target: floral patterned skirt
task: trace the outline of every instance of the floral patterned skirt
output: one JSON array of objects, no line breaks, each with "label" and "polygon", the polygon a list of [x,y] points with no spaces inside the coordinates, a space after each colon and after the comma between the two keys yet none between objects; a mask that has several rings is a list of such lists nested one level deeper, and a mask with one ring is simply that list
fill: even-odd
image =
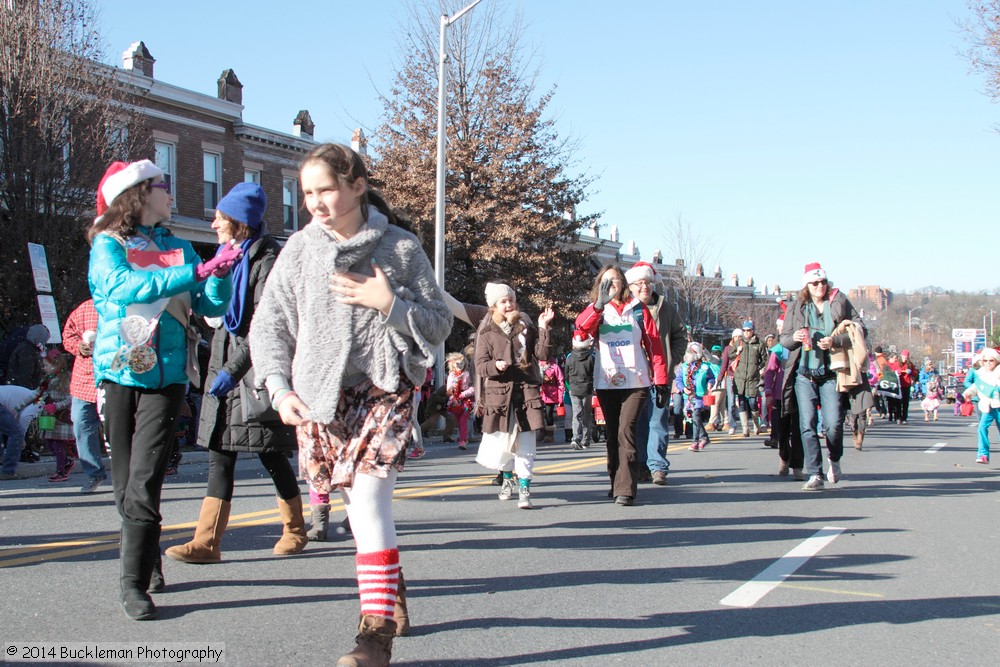
[{"label": "floral patterned skirt", "polygon": [[342,391],[334,422],[330,424],[307,422],[296,427],[299,450],[300,475],[309,482],[316,491],[328,493],[342,487],[351,488],[356,474],[366,474],[385,479],[392,466],[401,471],[406,458],[406,449],[413,442],[414,388],[408,380],[402,378],[397,392],[391,393],[377,388],[368,380]]}]

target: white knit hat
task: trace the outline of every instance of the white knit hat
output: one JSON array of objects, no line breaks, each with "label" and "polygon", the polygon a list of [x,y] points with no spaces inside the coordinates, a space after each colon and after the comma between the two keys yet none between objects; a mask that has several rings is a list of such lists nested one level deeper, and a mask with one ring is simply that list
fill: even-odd
[{"label": "white knit hat", "polygon": [[485,290],[486,303],[488,307],[493,307],[502,297],[509,297],[516,300],[516,295],[513,289],[508,285],[500,283],[487,283]]}]

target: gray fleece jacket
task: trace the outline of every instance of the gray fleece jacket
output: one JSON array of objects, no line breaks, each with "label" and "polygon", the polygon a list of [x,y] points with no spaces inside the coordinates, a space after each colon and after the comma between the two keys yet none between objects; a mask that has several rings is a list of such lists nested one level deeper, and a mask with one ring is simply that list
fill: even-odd
[{"label": "gray fleece jacket", "polygon": [[[377,210],[371,207],[368,222],[354,237],[340,243],[319,224],[311,223],[291,237],[275,263],[252,322],[249,337],[258,387],[266,386],[271,395],[281,387],[291,388],[310,409],[310,421],[326,424],[333,423],[342,388],[353,386],[368,378],[381,390],[396,392],[402,373],[417,387],[425,381],[426,369],[434,364],[436,348],[450,334],[453,318],[435,281],[431,264],[415,236],[392,224]],[[332,274],[350,271],[373,276],[372,260],[385,272],[396,297],[387,318],[374,309],[342,303],[330,287]]]}]

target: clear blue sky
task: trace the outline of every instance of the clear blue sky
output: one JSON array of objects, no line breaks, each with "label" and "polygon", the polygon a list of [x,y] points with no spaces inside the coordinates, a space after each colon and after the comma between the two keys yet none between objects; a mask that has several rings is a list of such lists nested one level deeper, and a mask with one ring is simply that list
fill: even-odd
[{"label": "clear blue sky", "polygon": [[[581,165],[600,177],[581,213],[604,211],[602,237],[616,224],[625,243],[634,238],[644,259],[659,247],[671,259],[669,231],[678,215],[713,244],[705,257],[688,257],[761,284],[798,288],[804,263],[820,260],[837,285],[879,284],[901,292],[932,284],[959,291],[1000,287],[996,258],[1000,133],[1000,108],[983,95],[983,82],[959,55],[967,45],[956,24],[969,16],[964,0],[847,0],[836,3],[720,0],[716,2],[557,0],[482,0],[521,9],[528,25],[526,41],[538,49],[542,88],[559,85],[551,107],[561,133],[579,139]],[[243,83],[246,122],[286,131],[299,109],[308,109],[317,126],[317,139],[348,142],[354,126],[376,127],[380,111],[374,87],[387,90],[398,61],[395,36],[405,15],[400,1],[317,2],[297,16],[295,3],[180,1],[143,7],[120,0],[98,0],[111,61],[134,40],[144,40],[156,60],[157,79],[214,96],[219,73],[232,67]],[[986,235],[992,247],[973,241]]]}]

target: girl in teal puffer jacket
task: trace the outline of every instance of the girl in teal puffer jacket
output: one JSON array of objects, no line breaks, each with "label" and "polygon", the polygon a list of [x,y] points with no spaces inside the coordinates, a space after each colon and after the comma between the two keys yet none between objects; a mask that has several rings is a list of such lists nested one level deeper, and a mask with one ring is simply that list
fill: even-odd
[{"label": "girl in teal puffer jacket", "polygon": [[202,264],[189,242],[178,239],[160,225],[170,217],[172,208],[169,184],[164,181],[163,172],[147,159],[129,164],[117,162],[110,166],[101,181],[97,201],[98,218],[87,236],[92,244],[88,278],[99,320],[93,355],[94,373],[98,388],[98,399],[112,453],[112,475],[116,506],[122,519],[120,601],[126,615],[135,620],[156,619],[156,610],[146,589],[160,592],[163,586],[159,565],[160,497],[176,422],[190,381],[198,381],[196,346],[198,338],[189,325],[190,313],[218,317],[226,312],[233,288],[229,270],[240,249],[222,246],[214,259]]}]

